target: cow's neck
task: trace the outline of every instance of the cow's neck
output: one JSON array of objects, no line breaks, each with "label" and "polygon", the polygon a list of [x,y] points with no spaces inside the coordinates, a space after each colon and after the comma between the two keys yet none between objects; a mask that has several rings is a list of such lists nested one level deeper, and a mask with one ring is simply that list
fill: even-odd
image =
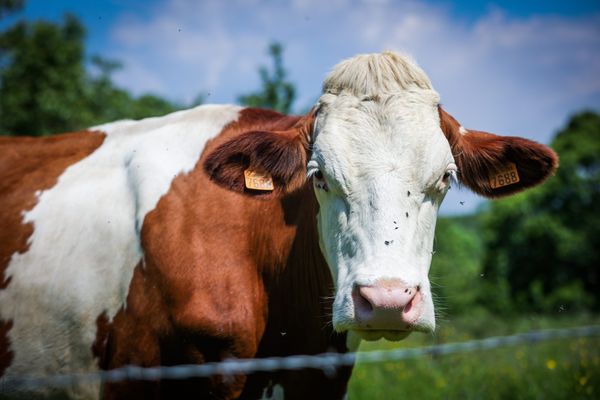
[{"label": "cow's neck", "polygon": [[[318,207],[311,184],[307,183],[305,187],[280,200],[280,207],[283,212],[284,227],[278,219],[274,219],[270,230],[272,237],[264,242],[278,242],[282,235],[286,243],[283,254],[272,254],[270,259],[279,261],[269,265],[263,265],[263,275],[268,298],[268,317],[265,331],[259,345],[257,357],[284,356],[292,354],[316,354],[330,351],[339,352],[347,351],[345,334],[337,334],[333,332],[331,320],[331,310],[334,292],[332,278],[328,267],[320,251],[316,222]],[[276,374],[254,374],[249,379],[242,395],[251,398],[256,394],[271,390],[274,385],[283,385],[286,395],[293,394],[292,398],[307,398],[316,387],[322,398],[341,399],[346,391],[346,386],[351,373],[351,366],[338,369],[334,379],[327,378],[321,371],[314,370],[300,371],[283,371]],[[293,228],[290,236],[289,227]]]},{"label": "cow's neck", "polygon": [[[281,264],[265,270],[265,284],[269,299],[269,317],[263,343],[269,343],[269,348],[261,347],[260,352],[265,354],[306,353],[316,353],[330,350],[345,351],[345,339],[332,333],[331,308],[334,293],[332,278],[328,267],[320,251],[316,219],[318,207],[311,184],[307,183],[304,187],[280,200],[286,226],[295,226],[295,233],[288,243],[287,256]],[[277,235],[278,228],[272,232]]]}]

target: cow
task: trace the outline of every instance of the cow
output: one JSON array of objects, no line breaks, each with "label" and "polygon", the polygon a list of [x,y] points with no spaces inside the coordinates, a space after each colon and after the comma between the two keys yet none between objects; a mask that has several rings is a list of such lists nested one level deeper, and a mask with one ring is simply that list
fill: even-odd
[{"label": "cow", "polygon": [[436,328],[429,274],[437,210],[454,180],[489,199],[510,195],[540,183],[553,173],[559,160],[550,148],[530,140],[465,129],[440,106],[440,98],[424,72],[408,57],[391,52],[355,56],[336,65],[323,83],[323,93],[312,110],[304,116],[286,116],[270,110],[227,105],[205,105],[160,117],[107,123],[84,131],[40,138],[0,137],[0,397],[141,398],[231,398],[343,399],[352,368],[339,368],[332,377],[314,369],[199,379],[77,384],[66,389],[18,387],[15,377],[106,370],[126,365],[153,366],[203,363],[233,358],[280,356],[354,350],[360,340],[401,340],[414,331],[431,332]]}]

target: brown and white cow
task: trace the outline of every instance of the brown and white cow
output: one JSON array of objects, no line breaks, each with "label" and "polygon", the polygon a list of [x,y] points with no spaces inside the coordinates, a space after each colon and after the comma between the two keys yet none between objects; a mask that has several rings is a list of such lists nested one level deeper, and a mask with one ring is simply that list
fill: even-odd
[{"label": "brown and white cow", "polygon": [[119,121],[81,132],[43,138],[0,138],[0,376],[0,398],[63,395],[75,398],[256,398],[281,395],[288,399],[343,398],[351,369],[341,369],[331,380],[317,370],[181,381],[143,382],[76,386],[62,392],[48,389],[29,394],[10,384],[14,377],[106,369],[132,364],[147,366],[199,363],[224,359],[347,351],[346,338],[400,340],[414,330],[431,331],[435,326],[434,309],[428,277],[437,210],[454,177],[479,194],[489,197],[509,195],[542,182],[556,168],[557,156],[547,147],[524,139],[466,130],[439,106],[439,98],[425,74],[409,59],[390,52],[356,57],[337,65],[324,83],[324,90],[314,110],[306,116],[292,117],[261,109],[209,105],[141,121]]}]

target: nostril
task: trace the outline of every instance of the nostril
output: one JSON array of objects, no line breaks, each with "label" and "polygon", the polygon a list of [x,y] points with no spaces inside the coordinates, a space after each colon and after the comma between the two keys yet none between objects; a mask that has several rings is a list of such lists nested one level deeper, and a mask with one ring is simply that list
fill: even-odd
[{"label": "nostril", "polygon": [[419,290],[415,290],[415,294],[405,306],[402,312],[403,317],[401,318],[407,323],[414,323],[419,316],[421,312],[422,308],[422,295]]},{"label": "nostril", "polygon": [[404,306],[403,310],[402,310],[405,314],[410,312],[413,306],[413,302],[415,301],[415,296]]},{"label": "nostril", "polygon": [[355,313],[358,319],[365,319],[372,313],[373,309],[373,305],[366,296],[361,293],[361,287],[355,287],[352,294],[355,309]]},{"label": "nostril", "polygon": [[364,308],[368,310],[368,311],[372,311],[373,309],[373,305],[365,298],[361,295],[360,298],[362,300],[361,302]]}]

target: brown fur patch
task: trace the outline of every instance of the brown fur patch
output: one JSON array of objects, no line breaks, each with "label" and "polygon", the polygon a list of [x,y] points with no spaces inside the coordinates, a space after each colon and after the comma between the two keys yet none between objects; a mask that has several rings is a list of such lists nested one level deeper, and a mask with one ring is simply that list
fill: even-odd
[{"label": "brown fur patch", "polygon": [[[470,130],[464,135],[460,133],[460,125],[453,117],[440,107],[439,108],[441,127],[451,146],[453,154],[459,170],[460,181],[475,192],[486,197],[494,198],[510,195],[539,184],[553,174],[558,165],[558,158],[555,152],[547,146],[520,137],[500,136],[485,132]],[[509,161],[516,165],[520,178],[519,182],[510,185],[494,188],[490,184],[490,175],[504,169]]]},{"label": "brown fur patch", "polygon": [[98,359],[98,363],[100,368],[104,368],[103,362],[107,360],[106,353],[111,324],[105,311],[97,317],[96,322],[96,336],[91,348],[93,356]]},{"label": "brown fur patch", "polygon": [[4,373],[5,371],[10,365],[15,354],[10,350],[10,341],[8,337],[8,332],[12,327],[13,324],[12,321],[8,321],[0,320],[0,378]]},{"label": "brown fur patch", "polygon": [[[302,354],[317,354],[327,351],[343,353],[347,351],[346,344],[346,335],[333,332],[331,321],[334,286],[331,274],[319,248],[319,241],[316,220],[318,205],[311,185],[306,185],[301,189],[280,199],[286,224],[296,228],[291,247],[281,247],[278,252],[286,251],[279,258],[285,260],[281,264],[265,270],[264,275],[265,286],[269,300],[268,307],[269,319],[256,356],[260,357],[283,356]],[[285,399],[343,399],[352,367],[337,368],[335,377],[327,377],[320,371],[315,370],[295,371],[283,371],[273,374],[257,374],[250,377],[244,391],[244,398],[261,398],[263,388],[270,382],[281,384],[285,391]]]}]

